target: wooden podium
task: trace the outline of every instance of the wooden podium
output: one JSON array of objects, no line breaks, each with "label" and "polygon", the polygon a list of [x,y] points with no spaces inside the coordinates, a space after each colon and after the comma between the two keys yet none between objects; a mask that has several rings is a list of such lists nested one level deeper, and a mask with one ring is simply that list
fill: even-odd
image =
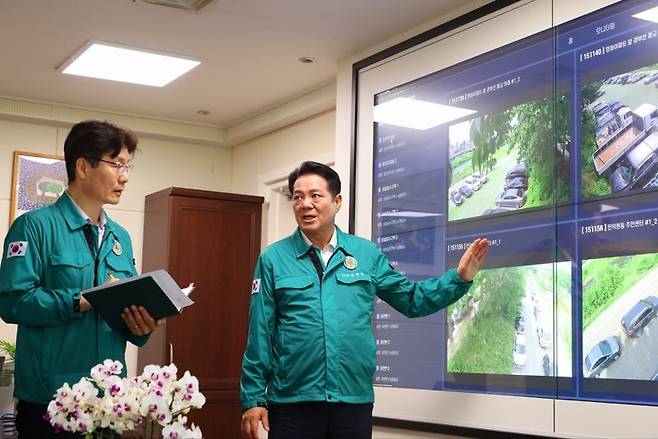
[{"label": "wooden podium", "polygon": [[203,409],[190,411],[189,421],[199,425],[207,438],[239,439],[240,435],[241,408],[239,398],[239,383],[242,357],[246,341],[250,292],[253,272],[260,250],[262,197],[241,195],[172,187],[146,196],[143,241],[143,273],[164,267],[182,288],[194,281],[196,288],[190,297],[196,304],[184,309],[181,315],[168,318],[163,326],[154,331],[148,343],[138,350],[138,374],[147,363],[163,365],[173,362],[177,365],[180,377],[187,369],[200,380],[200,389],[208,400]]}]

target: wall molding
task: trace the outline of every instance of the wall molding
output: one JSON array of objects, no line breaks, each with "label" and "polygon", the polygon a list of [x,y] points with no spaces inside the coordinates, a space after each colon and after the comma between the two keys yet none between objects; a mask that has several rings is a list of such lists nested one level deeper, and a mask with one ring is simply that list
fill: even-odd
[{"label": "wall molding", "polygon": [[39,101],[0,95],[0,120],[6,120],[69,128],[81,120],[93,119],[108,120],[130,128],[141,137],[187,143],[230,148],[335,108],[336,104],[336,82],[332,83],[297,97],[270,109],[242,120],[229,127],[225,127],[218,125],[154,118],[142,115],[116,112],[109,110],[96,109],[50,102]]}]

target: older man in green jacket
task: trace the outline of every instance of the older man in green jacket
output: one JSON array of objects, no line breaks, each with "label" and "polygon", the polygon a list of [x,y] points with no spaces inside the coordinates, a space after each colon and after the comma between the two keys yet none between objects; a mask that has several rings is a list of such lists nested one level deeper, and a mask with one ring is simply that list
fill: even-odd
[{"label": "older man in green jacket", "polygon": [[102,208],[104,204],[117,204],[126,185],[137,140],[131,132],[106,122],[88,121],[74,125],[65,143],[65,159],[69,183],[68,190],[52,205],[23,214],[14,221],[6,237],[0,273],[0,316],[5,322],[18,324],[16,357],[15,396],[18,400],[17,425],[20,438],[72,437],[55,434],[43,415],[56,390],[66,382],[72,385],[89,374],[91,368],[106,359],[118,360],[125,364],[126,340],[138,346],[145,343],[156,323],[142,307],[125,308],[122,315],[129,329],[122,331],[113,331],[80,295],[81,291],[96,285],[137,274],[134,265],[131,240],[126,230],[110,219]]},{"label": "older man in green jacket", "polygon": [[457,269],[452,269],[440,278],[413,282],[392,268],[386,258],[372,242],[343,232],[335,226],[335,214],[341,207],[340,179],[332,169],[319,163],[306,162],[290,174],[289,182],[298,229],[290,236],[270,246],[262,252],[256,268],[251,293],[249,335],[243,362],[241,397],[243,407],[242,430],[244,438],[257,439],[259,421],[269,430],[269,439],[363,439],[371,437],[373,392],[372,380],[376,364],[376,347],[371,326],[374,299],[380,298],[408,317],[425,316],[453,303],[465,294],[488,249],[487,240],[477,239],[462,258]]}]

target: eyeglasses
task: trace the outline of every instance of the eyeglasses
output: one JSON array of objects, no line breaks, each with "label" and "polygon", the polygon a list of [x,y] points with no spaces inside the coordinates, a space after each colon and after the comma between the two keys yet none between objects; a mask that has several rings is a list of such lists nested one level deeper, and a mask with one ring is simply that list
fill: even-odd
[{"label": "eyeglasses", "polygon": [[98,159],[98,161],[105,163],[114,167],[119,175],[123,174],[128,175],[134,168],[134,164],[130,163],[126,163],[126,164],[118,162],[114,162],[102,159]]}]

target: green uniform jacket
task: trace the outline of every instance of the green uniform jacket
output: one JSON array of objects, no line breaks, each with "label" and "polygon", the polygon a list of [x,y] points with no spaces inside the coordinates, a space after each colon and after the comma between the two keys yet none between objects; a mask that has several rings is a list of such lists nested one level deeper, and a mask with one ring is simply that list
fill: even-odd
[{"label": "green uniform jacket", "polygon": [[[409,318],[428,315],[456,301],[466,293],[472,283],[463,281],[454,268],[438,279],[413,282],[392,268],[387,259],[373,242],[342,232],[336,227],[337,247],[326,268],[321,282],[308,253],[309,248],[298,229],[293,235],[271,245],[263,251],[257,263],[251,294],[248,341],[242,364],[241,401],[245,410],[262,403],[289,403],[305,401],[321,401],[351,403],[368,403],[374,400],[372,381],[376,363],[376,345],[370,324],[376,295]],[[345,261],[348,255],[356,259],[356,268],[348,269]]]},{"label": "green uniform jacket", "polygon": [[[126,339],[139,346],[144,344],[149,337],[113,331],[95,311],[75,312],[73,302],[79,295],[80,291],[93,286],[95,261],[87,244],[83,230],[86,220],[82,217],[68,194],[63,194],[55,204],[23,214],[14,221],[5,240],[4,253],[0,270],[0,316],[5,322],[18,324],[14,397],[18,399],[37,404],[46,404],[51,400],[57,388],[67,381],[71,386],[84,376],[89,376],[90,368],[106,359],[118,360],[125,364]],[[105,281],[110,273],[119,279],[137,275],[133,263],[132,245],[128,233],[108,216],[102,244],[98,256],[98,269],[96,274],[99,284]],[[17,250],[20,243],[25,247],[16,256]]]}]

